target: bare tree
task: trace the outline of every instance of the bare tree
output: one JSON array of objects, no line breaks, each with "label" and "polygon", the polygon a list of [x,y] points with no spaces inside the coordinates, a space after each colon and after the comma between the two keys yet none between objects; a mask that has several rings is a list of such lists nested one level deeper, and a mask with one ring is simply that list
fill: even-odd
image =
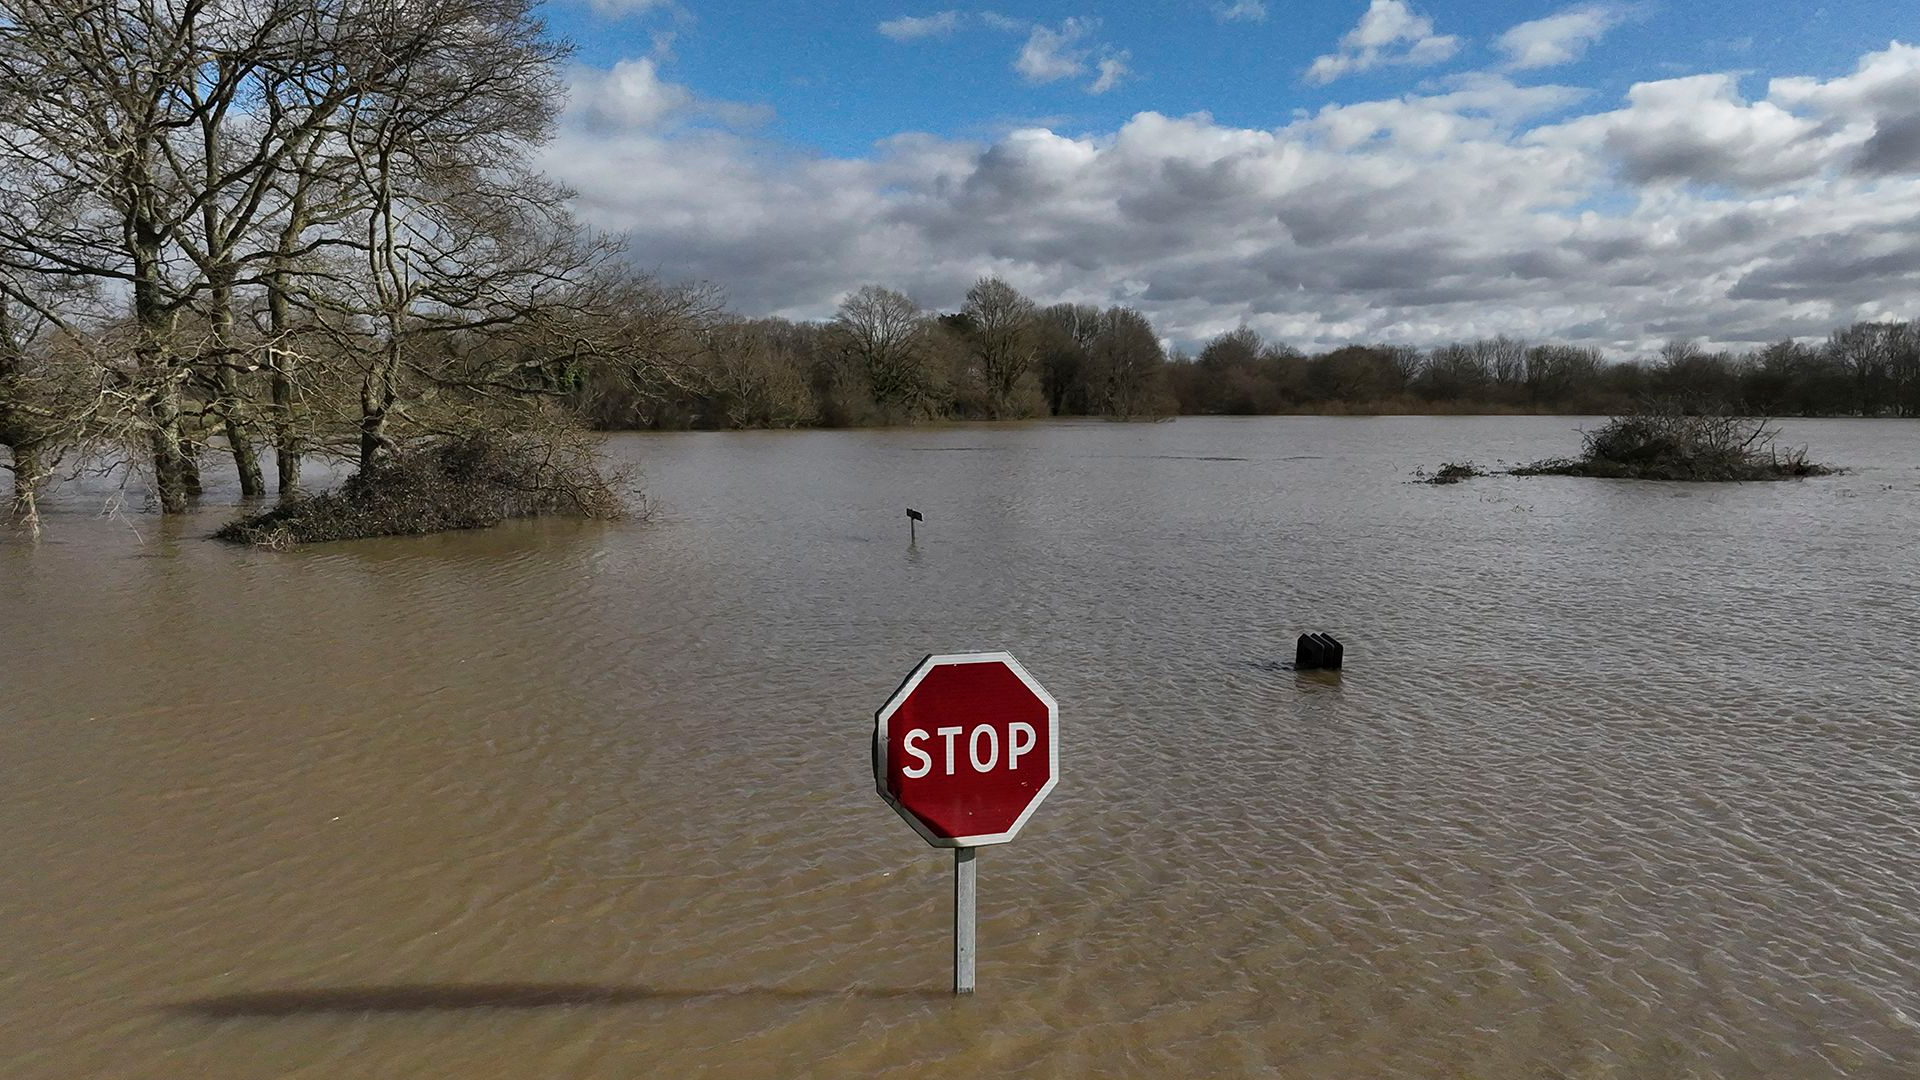
[{"label": "bare tree", "polygon": [[1122,419],[1165,415],[1172,410],[1166,400],[1164,373],[1165,355],[1149,320],[1136,309],[1115,306],[1102,313],[1090,357],[1101,390],[1105,413]]},{"label": "bare tree", "polygon": [[1417,382],[1417,388],[1423,396],[1435,400],[1474,400],[1483,395],[1491,377],[1486,358],[1481,351],[1465,344],[1449,344],[1433,350]]},{"label": "bare tree", "polygon": [[1542,345],[1528,348],[1525,359],[1525,382],[1530,400],[1536,404],[1562,400],[1571,395],[1577,387],[1590,383],[1600,369],[1602,359],[1597,350],[1561,345]]},{"label": "bare tree", "polygon": [[1495,385],[1508,390],[1518,389],[1524,382],[1526,342],[1500,335],[1494,338],[1475,341],[1471,345],[1479,365],[1489,372]]},{"label": "bare tree", "polygon": [[539,381],[476,359],[486,354],[431,344],[436,337],[526,326],[565,308],[586,276],[615,249],[608,242],[585,240],[564,209],[569,194],[531,170],[531,152],[550,132],[560,95],[557,70],[567,48],[544,37],[529,0],[435,0],[418,5],[378,9],[379,47],[356,59],[359,89],[342,110],[341,150],[351,158],[352,183],[365,204],[357,219],[360,268],[349,289],[347,332],[358,336],[358,461],[365,470],[398,445],[391,427],[411,403],[453,396],[484,400],[546,391]]},{"label": "bare tree", "polygon": [[904,294],[869,284],[857,290],[841,303],[833,324],[841,354],[866,381],[877,404],[903,420],[933,415],[939,409],[930,357],[930,322],[918,306]]},{"label": "bare tree", "polygon": [[[273,412],[282,493],[298,488],[298,439],[291,427],[293,353],[283,346],[289,331],[287,280],[292,262],[314,221],[313,203],[316,181],[340,170],[339,154],[327,154],[335,120],[354,95],[368,91],[366,66],[353,61],[379,51],[380,22],[352,0],[259,0],[227,9],[204,29],[190,28],[196,48],[197,71],[181,90],[194,122],[180,150],[165,154],[173,185],[199,206],[197,229],[184,230],[179,243],[205,279],[205,295],[198,305],[205,313],[210,336],[200,375],[234,458],[243,496],[265,493],[241,380],[264,366],[273,373]],[[250,285],[265,286],[269,324],[263,344],[244,348],[236,335],[235,290]]]},{"label": "bare tree", "polygon": [[1857,411],[1864,416],[1876,416],[1883,411],[1895,359],[1898,323],[1858,323],[1830,335],[1827,346],[1828,354],[1852,377]]},{"label": "bare tree", "polygon": [[1889,365],[1890,392],[1899,414],[1904,417],[1920,417],[1920,319],[1901,324],[1890,334]]},{"label": "bare tree", "polygon": [[732,428],[761,427],[794,427],[813,422],[816,410],[800,357],[776,327],[763,322],[740,322],[717,328],[709,335],[707,384],[725,425]]},{"label": "bare tree", "polygon": [[982,277],[969,289],[962,313],[968,325],[967,343],[986,387],[990,413],[995,419],[1031,415],[1039,404],[1037,390],[1030,382],[1036,358],[1036,305],[998,277]]},{"label": "bare tree", "polygon": [[0,445],[10,450],[10,460],[4,464],[13,477],[9,518],[17,516],[28,528],[37,530],[36,493],[50,471],[50,454],[57,429],[57,416],[48,403],[47,385],[38,375],[29,311],[9,296],[0,295]]},{"label": "bare tree", "polygon": [[1042,385],[1049,409],[1054,414],[1085,414],[1094,411],[1093,395],[1087,379],[1088,357],[1100,325],[1100,310],[1090,305],[1055,304],[1040,312],[1038,335]]},{"label": "bare tree", "polygon": [[200,283],[185,271],[178,241],[199,206],[169,183],[168,168],[178,134],[194,125],[208,102],[185,92],[202,78],[196,28],[216,15],[206,0],[0,0],[0,114],[8,118],[8,136],[0,145],[13,186],[9,196],[30,212],[0,216],[0,257],[9,266],[88,280],[131,293],[134,329],[133,365],[122,373],[145,435],[159,503],[166,512],[184,511],[193,476],[182,419],[183,386],[192,360],[178,351],[174,329]]}]

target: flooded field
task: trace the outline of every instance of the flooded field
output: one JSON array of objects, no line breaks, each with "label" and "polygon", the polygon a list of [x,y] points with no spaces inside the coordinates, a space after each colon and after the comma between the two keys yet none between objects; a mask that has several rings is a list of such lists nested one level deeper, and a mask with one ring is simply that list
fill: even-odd
[{"label": "flooded field", "polygon": [[[205,541],[231,505],[165,523],[87,487],[55,493],[41,541],[0,540],[0,1076],[38,1078],[489,1077],[1912,1077],[1920,1046],[1920,423],[1792,421],[1786,438],[1854,471],[1808,482],[1706,487],[1501,476],[1438,489],[1406,483],[1414,466],[1539,458],[1577,448],[1571,419],[1298,419],[615,437],[610,451],[644,469],[649,521],[521,524],[478,533],[263,552]],[[1015,844],[981,852],[979,996],[949,999],[950,859],[926,846],[875,797],[867,765],[872,713],[924,652],[1010,648],[1062,702],[1063,783]],[[1346,641],[1347,671],[1335,680],[1291,672],[1292,636],[1312,628]],[[906,506],[927,517],[909,546]]]}]

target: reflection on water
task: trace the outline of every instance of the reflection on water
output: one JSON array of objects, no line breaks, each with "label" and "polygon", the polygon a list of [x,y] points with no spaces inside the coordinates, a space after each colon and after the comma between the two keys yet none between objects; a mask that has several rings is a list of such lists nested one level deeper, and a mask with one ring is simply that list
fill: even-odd
[{"label": "reflection on water", "polygon": [[[650,523],[526,523],[478,533],[258,553],[204,542],[220,510],[180,522],[100,516],[97,492],[60,492],[40,544],[0,538],[0,1073],[8,1077],[1271,1076],[1907,1077],[1919,1059],[1920,621],[1915,619],[1920,429],[1897,421],[1796,423],[1786,436],[1857,471],[1812,483],[1699,487],[1499,477],[1438,489],[1404,483],[1416,465],[1550,456],[1577,442],[1566,419],[1305,419],[618,438],[661,508]],[[1064,781],[1018,842],[980,855],[980,997],[947,999],[950,868],[875,797],[866,772],[871,713],[923,653],[1011,648],[1063,703]],[[1291,670],[1295,634],[1333,632],[1349,650],[1341,675]],[[928,514],[909,543],[905,506]]]}]

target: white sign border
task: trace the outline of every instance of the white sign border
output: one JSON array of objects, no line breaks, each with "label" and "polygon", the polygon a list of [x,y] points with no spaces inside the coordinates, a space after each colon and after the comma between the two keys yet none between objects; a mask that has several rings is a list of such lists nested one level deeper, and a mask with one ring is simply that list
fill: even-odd
[{"label": "white sign border", "polygon": [[[875,786],[882,799],[930,845],[939,848],[979,847],[1006,843],[1013,840],[1059,782],[1060,727],[1058,702],[1009,651],[929,654],[918,664],[875,715],[873,761]],[[943,837],[934,833],[887,790],[883,752],[887,744],[888,720],[935,667],[977,663],[997,663],[1006,666],[1047,707],[1050,733],[1049,777],[1032,798],[1022,812],[1005,832],[958,837]]]}]

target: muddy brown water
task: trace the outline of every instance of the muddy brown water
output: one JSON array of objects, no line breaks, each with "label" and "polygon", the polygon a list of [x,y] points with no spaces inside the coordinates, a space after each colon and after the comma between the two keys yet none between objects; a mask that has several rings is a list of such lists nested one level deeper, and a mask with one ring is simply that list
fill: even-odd
[{"label": "muddy brown water", "polygon": [[[610,452],[640,464],[657,511],[649,522],[521,524],[478,533],[263,552],[203,540],[228,508],[164,523],[86,483],[54,494],[43,540],[0,538],[0,1075],[10,1078],[497,1077],[1913,1077],[1920,1050],[1920,424],[1790,422],[1787,438],[1856,471],[1806,483],[1696,487],[1546,478],[1409,486],[1413,467],[1566,453],[1574,420],[1409,418],[1236,420],[615,438]],[[1017,843],[981,853],[979,996],[948,999],[950,865],[878,802],[867,771],[871,713],[924,651],[1011,648],[1063,703],[1063,782]],[[1340,635],[1349,663],[1338,681],[1288,671],[1292,636],[1307,628]],[[927,516],[910,548],[905,507]]]}]

